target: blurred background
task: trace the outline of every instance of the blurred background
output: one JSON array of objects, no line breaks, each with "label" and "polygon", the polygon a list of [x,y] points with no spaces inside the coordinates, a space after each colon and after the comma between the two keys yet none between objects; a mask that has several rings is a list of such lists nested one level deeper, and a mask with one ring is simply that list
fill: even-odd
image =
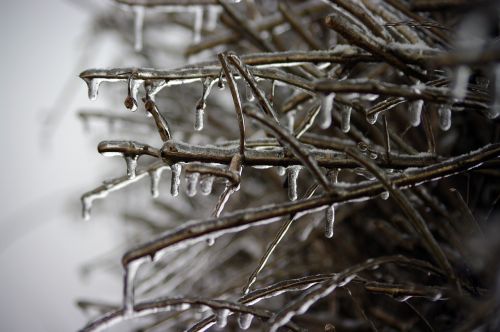
[{"label": "blurred background", "polygon": [[3,2],[0,12],[1,40],[2,50],[0,54],[3,71],[0,92],[1,117],[0,124],[1,148],[2,152],[0,178],[0,331],[73,331],[83,326],[87,320],[75,304],[76,297],[98,295],[102,299],[120,297],[121,283],[105,274],[86,277],[82,269],[101,254],[113,249],[117,242],[113,219],[96,215],[90,223],[81,220],[80,195],[99,182],[99,174],[108,164],[96,151],[97,142],[102,138],[87,135],[77,115],[77,109],[88,106],[87,91],[84,83],[77,76],[85,68],[112,65],[113,53],[102,49],[103,44],[118,52],[112,39],[103,42],[92,38],[91,7],[84,7],[80,2],[59,0],[47,1],[24,0]]}]

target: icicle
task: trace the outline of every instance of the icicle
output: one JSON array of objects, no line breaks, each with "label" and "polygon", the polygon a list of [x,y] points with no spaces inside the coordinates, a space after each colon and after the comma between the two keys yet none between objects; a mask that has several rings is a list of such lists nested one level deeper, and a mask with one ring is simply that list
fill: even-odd
[{"label": "icicle", "polygon": [[494,69],[494,78],[495,82],[494,86],[495,90],[494,97],[494,101],[492,105],[489,109],[487,113],[487,115],[490,119],[494,119],[498,117],[500,114],[500,65],[496,65]]},{"label": "icicle", "polygon": [[349,132],[350,128],[350,120],[352,111],[352,107],[346,105],[342,107],[341,118],[341,130],[345,133]]},{"label": "icicle", "polygon": [[186,192],[189,197],[192,197],[196,195],[197,191],[197,186],[200,173],[194,172],[186,175],[187,184],[187,188]]},{"label": "icicle", "polygon": [[216,311],[216,325],[217,327],[222,328],[226,326],[227,324],[227,318],[230,312],[229,309],[224,308]]},{"label": "icicle", "polygon": [[325,233],[325,237],[330,238],[332,238],[334,234],[335,213],[335,204],[331,204],[333,205],[328,206],[326,210],[326,216]]},{"label": "icicle", "polygon": [[298,196],[297,191],[297,180],[299,173],[301,169],[301,166],[295,166],[297,165],[293,166],[289,166],[286,170],[288,179],[288,196],[291,201],[295,201],[296,200]]},{"label": "icicle", "polygon": [[276,166],[276,170],[278,175],[280,176],[284,176],[286,173],[286,168],[282,166]]},{"label": "icicle", "polygon": [[91,209],[92,205],[92,198],[90,197],[84,196],[86,197],[82,197],[81,202],[82,200],[82,216],[85,221],[90,220]]},{"label": "icicle", "polygon": [[374,124],[376,123],[378,118],[379,112],[378,112],[371,114],[367,114],[366,117],[367,122],[370,124]]},{"label": "icicle", "polygon": [[133,7],[134,17],[134,35],[135,39],[134,44],[134,48],[136,52],[140,52],[142,50],[143,46],[143,28],[144,20],[145,8],[142,6],[135,6]]},{"label": "icicle", "polygon": [[203,128],[203,118],[204,112],[206,108],[206,101],[210,93],[212,87],[215,82],[215,81],[209,78],[207,78],[202,81],[203,87],[202,95],[201,97],[197,104],[196,109],[195,122],[194,129],[197,131],[201,131]]},{"label": "icicle", "polygon": [[451,85],[451,89],[452,97],[457,101],[461,101],[465,98],[467,91],[468,83],[471,73],[470,67],[463,65],[456,67],[454,72]]},{"label": "icicle", "polygon": [[421,114],[424,102],[424,101],[420,99],[414,101],[410,103],[409,108],[410,118],[410,122],[413,127],[417,127],[420,125],[421,119]]},{"label": "icicle", "polygon": [[92,78],[88,79],[84,79],[88,87],[88,98],[93,101],[97,99],[98,94],[98,90],[100,85],[103,80],[104,79],[96,78]]},{"label": "icicle", "polygon": [[219,90],[223,90],[225,88],[224,79],[223,81],[224,71],[221,69],[219,73],[218,79],[217,82]]},{"label": "icicle", "polygon": [[124,272],[124,286],[123,291],[124,309],[127,314],[133,313],[134,297],[134,280],[140,265],[144,263],[148,258],[140,258],[129,262],[126,266]]},{"label": "icicle", "polygon": [[202,195],[210,195],[210,194],[212,191],[212,189],[214,181],[214,176],[205,176],[207,177],[203,177],[200,181],[200,191]]},{"label": "icicle", "polygon": [[203,7],[201,6],[197,6],[194,10],[194,16],[193,37],[193,43],[195,44],[200,42],[201,38],[201,33],[203,26]]},{"label": "icicle", "polygon": [[171,195],[175,197],[176,196],[178,196],[179,192],[180,178],[182,169],[181,164],[177,163],[172,165],[171,166]]},{"label": "icicle", "polygon": [[137,110],[137,108],[138,92],[141,85],[142,83],[143,85],[143,80],[135,80],[132,74],[129,78],[128,85],[128,93],[127,98],[126,98],[124,103],[127,109],[129,109],[133,112]]},{"label": "icicle", "polygon": [[126,161],[127,170],[127,174],[129,178],[134,178],[136,175],[137,162],[139,157],[139,155],[124,155],[125,163]]},{"label": "icicle", "polygon": [[388,199],[390,195],[388,191],[385,191],[381,193],[380,196],[383,200],[387,200]]},{"label": "icicle", "polygon": [[271,89],[270,93],[269,100],[272,106],[274,106],[275,91],[276,91],[277,82],[276,80],[272,80],[271,83]]},{"label": "icicle", "polygon": [[287,123],[287,127],[290,133],[292,133],[294,132],[295,118],[296,113],[294,109],[293,111],[288,111],[290,112],[286,113]]},{"label": "icicle", "polygon": [[331,94],[323,95],[322,99],[321,114],[321,119],[320,126],[323,130],[329,128],[332,122],[332,109],[334,101],[335,95],[335,93],[329,93]]},{"label": "icicle", "polygon": [[255,100],[255,97],[249,84],[246,84],[246,90],[245,88],[246,95],[245,93],[247,102],[251,102]]},{"label": "icicle", "polygon": [[207,18],[205,26],[208,31],[214,31],[216,27],[220,9],[216,6],[208,6],[207,11]]},{"label": "icicle", "polygon": [[253,319],[253,315],[248,313],[240,313],[238,317],[238,323],[239,327],[243,330],[247,330],[250,326]]},{"label": "icicle", "polygon": [[449,105],[443,104],[438,108],[439,122],[440,128],[444,131],[446,131],[450,129],[451,125],[451,106]]},{"label": "icicle", "polygon": [[157,198],[159,195],[159,183],[161,178],[162,168],[157,168],[149,173],[151,181],[151,195],[155,198]]}]

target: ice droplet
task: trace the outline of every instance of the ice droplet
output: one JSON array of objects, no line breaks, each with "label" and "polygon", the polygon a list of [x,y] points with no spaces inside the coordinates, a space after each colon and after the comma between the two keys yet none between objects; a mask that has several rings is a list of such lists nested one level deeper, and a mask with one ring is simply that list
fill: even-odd
[{"label": "ice droplet", "polygon": [[203,120],[204,112],[206,108],[206,101],[210,93],[212,87],[215,82],[215,81],[209,78],[205,78],[202,83],[203,85],[202,95],[196,106],[195,122],[194,129],[197,131],[201,131],[203,128]]},{"label": "ice droplet", "polygon": [[332,238],[334,234],[335,213],[335,204],[331,204],[333,205],[328,206],[326,210],[326,214],[325,233],[325,237],[330,238]]},{"label": "ice droplet", "polygon": [[350,128],[350,120],[352,111],[352,107],[350,106],[346,106],[346,105],[342,107],[341,116],[341,130],[345,133],[349,132]]},{"label": "ice droplet", "polygon": [[441,104],[438,110],[440,128],[444,131],[446,131],[450,129],[451,125],[451,106],[446,104]]},{"label": "ice droplet", "polygon": [[243,330],[247,330],[250,326],[253,319],[253,315],[248,313],[241,313],[238,317],[238,321],[239,327]]},{"label": "ice droplet", "polygon": [[212,176],[206,176],[208,177],[203,177],[200,181],[200,191],[202,195],[210,195],[210,194],[212,191],[212,189],[214,181],[215,178]]},{"label": "ice droplet", "polygon": [[151,181],[151,193],[152,197],[157,198],[159,195],[159,183],[161,178],[162,168],[158,168],[151,171],[149,173]]},{"label": "ice droplet", "polygon": [[230,312],[229,309],[224,308],[216,311],[216,325],[217,327],[222,328],[226,326],[227,324],[227,318]]},{"label": "ice droplet", "polygon": [[142,50],[143,46],[143,30],[144,18],[145,10],[144,6],[135,6],[133,7],[134,19],[134,49],[136,52],[140,52]]},{"label": "ice droplet", "polygon": [[134,178],[136,175],[137,162],[139,157],[139,155],[124,155],[125,163],[126,161],[127,171],[127,176],[130,178]]},{"label": "ice droplet", "polygon": [[176,196],[178,196],[179,192],[180,179],[182,168],[181,164],[177,163],[172,165],[171,166],[171,195],[175,197]]},{"label": "ice droplet", "polygon": [[291,166],[287,167],[286,171],[288,180],[288,196],[291,201],[296,201],[298,196],[297,191],[297,181],[299,173],[301,169],[301,166],[293,165],[295,166]]},{"label": "ice droplet", "polygon": [[103,80],[104,79],[95,78],[92,78],[88,79],[84,79],[88,87],[88,98],[93,101],[97,99],[98,94],[98,90],[100,85]]},{"label": "ice droplet", "polygon": [[413,127],[417,127],[420,125],[421,119],[421,114],[423,107],[424,101],[420,99],[414,101],[410,103],[409,108],[410,118],[410,122]]},{"label": "ice droplet", "polygon": [[197,191],[197,187],[198,181],[200,174],[196,172],[192,172],[194,173],[188,173],[186,176],[187,184],[187,188],[186,192],[189,197],[192,197],[196,195]]},{"label": "ice droplet", "polygon": [[332,122],[332,112],[333,102],[334,104],[335,93],[329,93],[331,94],[323,95],[322,99],[320,127],[323,129],[325,129],[329,128]]},{"label": "ice droplet", "polygon": [[457,101],[461,101],[465,98],[467,91],[468,83],[471,73],[470,67],[463,65],[457,67],[453,73],[453,76],[451,85],[451,89],[452,97]]},{"label": "ice droplet", "polygon": [[215,243],[215,238],[213,237],[209,237],[207,240],[207,245],[209,246],[213,246]]},{"label": "ice droplet", "polygon": [[385,191],[381,193],[380,196],[383,200],[387,200],[388,199],[390,195],[388,191]]}]

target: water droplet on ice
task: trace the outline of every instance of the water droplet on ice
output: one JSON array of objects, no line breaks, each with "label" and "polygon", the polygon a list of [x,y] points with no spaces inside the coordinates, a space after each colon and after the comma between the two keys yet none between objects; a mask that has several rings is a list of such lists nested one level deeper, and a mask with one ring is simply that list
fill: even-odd
[{"label": "water droplet on ice", "polygon": [[388,199],[390,195],[388,191],[385,191],[381,193],[380,196],[383,200],[387,200]]}]

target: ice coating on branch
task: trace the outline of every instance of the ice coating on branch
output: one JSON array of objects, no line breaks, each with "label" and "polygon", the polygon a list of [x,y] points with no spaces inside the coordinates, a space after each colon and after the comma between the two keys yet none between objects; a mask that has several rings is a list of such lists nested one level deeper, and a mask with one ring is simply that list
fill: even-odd
[{"label": "ice coating on branch", "polygon": [[331,93],[322,96],[321,115],[320,126],[323,130],[329,128],[332,122],[332,110],[335,97],[335,93]]},{"label": "ice coating on branch", "polygon": [[143,29],[144,21],[145,7],[143,6],[133,6],[134,20],[134,48],[136,52],[140,52],[142,50],[143,46]]},{"label": "ice coating on branch", "polygon": [[205,176],[207,177],[203,177],[200,181],[200,191],[202,195],[210,195],[210,194],[212,191],[213,184],[215,179],[214,176]]},{"label": "ice coating on branch", "polygon": [[125,155],[123,156],[124,158],[126,163],[127,169],[127,176],[130,178],[134,178],[136,175],[137,162],[139,157],[139,155]]},{"label": "ice coating on branch", "polygon": [[301,166],[293,165],[295,166],[290,166],[286,168],[286,170],[288,181],[288,196],[291,201],[293,201],[297,200],[298,196],[297,189],[297,181],[299,173],[302,167]]},{"label": "ice coating on branch", "polygon": [[415,127],[419,126],[421,121],[421,114],[423,107],[424,101],[420,99],[418,100],[412,101],[409,105],[410,120],[411,126]]},{"label": "ice coating on branch", "polygon": [[240,313],[238,317],[238,323],[239,327],[243,330],[247,330],[250,326],[253,319],[253,315],[248,313]]},{"label": "ice coating on branch", "polygon": [[205,108],[206,110],[206,101],[215,82],[215,80],[208,78],[207,78],[202,81],[203,88],[202,93],[202,95],[196,106],[195,123],[194,128],[196,131],[200,131],[203,129],[204,123],[203,119]]},{"label": "ice coating on branch", "polygon": [[454,70],[451,85],[451,93],[453,98],[457,101],[461,101],[465,98],[467,91],[468,83],[471,73],[470,67],[464,65],[460,65]]},{"label": "ice coating on branch", "polygon": [[175,197],[176,195],[177,197],[179,193],[180,179],[182,168],[181,164],[180,163],[176,163],[171,166],[171,195]]},{"label": "ice coating on branch", "polygon": [[220,328],[224,328],[227,324],[227,317],[228,317],[230,312],[229,309],[224,308],[216,311],[216,326]]},{"label": "ice coating on branch", "polygon": [[152,81],[148,81],[145,83],[145,87],[147,95],[151,100],[155,101],[155,98],[156,94],[160,92],[163,88],[167,86],[167,82],[164,80],[156,80]]},{"label": "ice coating on branch", "polygon": [[446,131],[450,129],[451,125],[451,106],[446,104],[441,104],[438,110],[440,128],[444,131]]},{"label": "ice coating on branch", "polygon": [[189,197],[192,197],[196,195],[197,191],[197,187],[198,181],[200,174],[196,172],[192,172],[194,173],[188,173],[186,176],[187,183],[187,187],[186,192]]},{"label": "ice coating on branch", "polygon": [[159,195],[159,184],[161,177],[161,173],[162,175],[163,168],[158,168],[149,172],[150,177],[151,181],[151,193],[152,197],[157,198]]},{"label": "ice coating on branch", "polygon": [[350,130],[350,120],[352,111],[352,107],[350,106],[344,105],[343,107],[342,105],[341,116],[341,130],[345,133],[349,132]]}]

